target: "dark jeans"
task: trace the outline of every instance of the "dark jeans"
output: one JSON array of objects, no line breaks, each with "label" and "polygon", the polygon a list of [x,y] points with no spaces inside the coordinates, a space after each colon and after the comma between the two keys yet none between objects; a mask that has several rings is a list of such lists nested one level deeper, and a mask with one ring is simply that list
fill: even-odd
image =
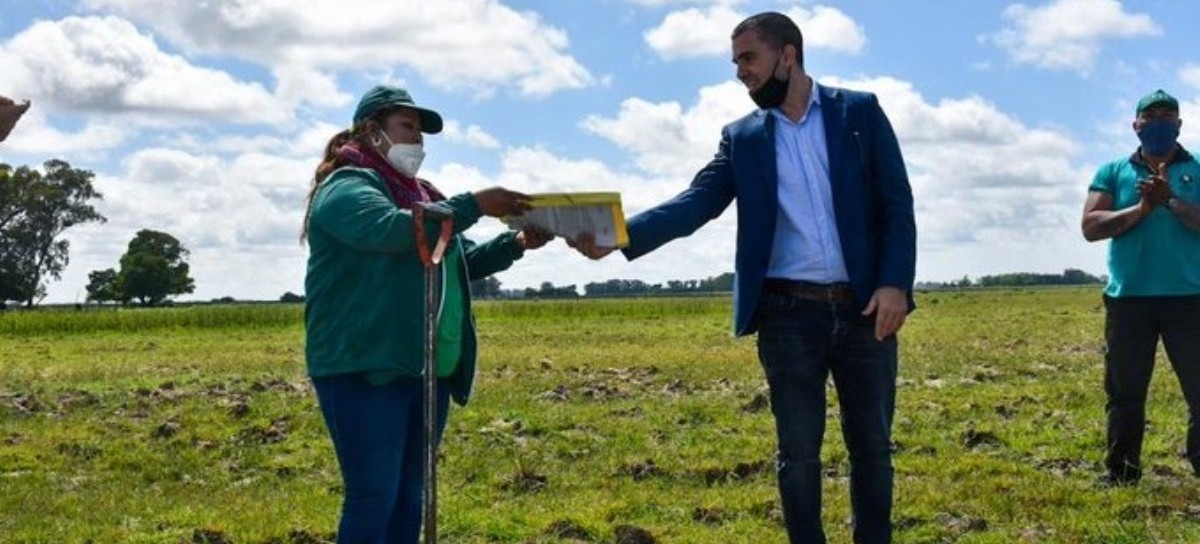
[{"label": "dark jeans", "polygon": [[891,541],[891,516],[893,475],[890,433],[894,410],[897,369],[897,342],[894,335],[881,342],[874,339],[874,319],[861,317],[849,304],[809,300],[788,295],[766,293],[758,307],[758,353],[768,381],[779,446],[777,466],[782,508],[790,541],[794,544],[824,543],[826,539],[821,524],[822,475],[820,453],[825,427],[827,377],[832,374],[841,408],[841,425],[851,464],[850,485],[855,543],[885,543]]},{"label": "dark jeans", "polygon": [[1200,475],[1200,428],[1197,421],[1197,410],[1200,406],[1200,296],[1106,297],[1106,331],[1105,379],[1107,424],[1107,451],[1105,463],[1111,477],[1120,481],[1137,481],[1143,472],[1140,459],[1145,423],[1145,406],[1153,369],[1158,339],[1161,337],[1168,358],[1179,380],[1189,411],[1187,435],[1187,456],[1195,472]]},{"label": "dark jeans", "polygon": [[[320,407],[337,455],[344,483],[344,498],[338,532],[338,544],[418,543],[422,523],[424,434],[423,415],[423,384],[419,378],[402,378],[381,386],[372,385],[360,374],[347,374],[313,379]],[[449,384],[438,380],[438,440],[445,425],[449,396]]]}]

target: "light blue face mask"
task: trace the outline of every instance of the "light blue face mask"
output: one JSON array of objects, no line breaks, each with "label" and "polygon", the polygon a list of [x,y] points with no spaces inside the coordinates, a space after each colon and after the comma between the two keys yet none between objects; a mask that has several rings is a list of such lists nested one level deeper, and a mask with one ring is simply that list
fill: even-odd
[{"label": "light blue face mask", "polygon": [[1173,148],[1179,135],[1179,126],[1177,120],[1159,119],[1145,124],[1137,134],[1140,141],[1143,155],[1162,157],[1168,154]]}]

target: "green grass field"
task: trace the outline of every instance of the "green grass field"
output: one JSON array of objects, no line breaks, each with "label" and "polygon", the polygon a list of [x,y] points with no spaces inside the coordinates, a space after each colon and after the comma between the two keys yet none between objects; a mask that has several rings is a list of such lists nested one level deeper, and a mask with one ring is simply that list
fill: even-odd
[{"label": "green grass field", "polygon": [[[304,371],[301,307],[272,305],[129,310],[10,312],[0,315],[0,542],[153,542],[298,543],[326,541],[335,530],[340,494],[337,466]],[[443,542],[613,542],[638,528],[667,543],[785,543],[773,475],[774,431],[753,339],[732,339],[728,297],[675,299],[485,302],[477,306],[482,349],[476,396],[468,407],[454,409],[442,448],[440,521]],[[1200,485],[1181,456],[1187,414],[1174,377],[1162,359],[1152,387],[1144,458],[1148,475],[1137,488],[1098,489],[1104,443],[1101,339],[1103,314],[1097,289],[926,293],[901,336],[901,367],[896,425],[896,542],[1093,543],[1200,542]],[[832,394],[825,451],[825,522],[831,542],[849,542],[848,466]]]}]

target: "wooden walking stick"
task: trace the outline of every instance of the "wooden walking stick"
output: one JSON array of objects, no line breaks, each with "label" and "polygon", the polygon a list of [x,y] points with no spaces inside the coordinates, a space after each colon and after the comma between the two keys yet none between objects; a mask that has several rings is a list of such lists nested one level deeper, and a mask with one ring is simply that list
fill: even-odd
[{"label": "wooden walking stick", "polygon": [[[436,438],[437,416],[437,374],[435,353],[437,322],[437,269],[441,262],[452,234],[453,216],[444,207],[422,203],[415,203],[412,208],[417,249],[424,269],[424,441],[424,544],[437,544],[437,445]],[[425,218],[440,221],[440,230],[434,250],[430,251],[425,233]]]}]

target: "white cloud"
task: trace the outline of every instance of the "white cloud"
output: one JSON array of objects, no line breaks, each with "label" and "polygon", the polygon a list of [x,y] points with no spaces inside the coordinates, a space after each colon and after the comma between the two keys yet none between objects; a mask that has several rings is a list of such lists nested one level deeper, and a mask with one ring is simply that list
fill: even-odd
[{"label": "white cloud", "polygon": [[225,72],[194,66],[181,57],[164,53],[152,37],[141,33],[130,22],[114,17],[69,17],[60,21],[35,23],[0,47],[0,73],[4,73],[9,85],[45,106],[92,113],[123,113],[135,118],[174,117],[214,119],[234,123],[278,123],[288,119],[290,114],[259,84],[238,82]]},{"label": "white cloud", "polygon": [[1033,248],[1054,242],[1073,243],[1077,238],[1078,214],[1093,170],[1070,160],[1081,152],[1081,146],[1060,131],[1026,125],[978,96],[929,102],[908,82],[881,77],[854,81],[829,80],[825,83],[875,92],[897,133],[914,191],[922,249],[938,249],[969,242],[991,244],[1026,244]]},{"label": "white cloud", "polygon": [[330,75],[307,67],[287,64],[275,66],[272,71],[277,81],[276,95],[286,104],[292,107],[304,103],[325,107],[341,107],[349,104],[356,98],[349,94],[339,91],[337,84]]},{"label": "white cloud", "polygon": [[84,0],[87,8],[114,11],[149,27],[190,52],[220,56],[233,56],[269,66],[296,66],[312,70],[361,70],[405,66],[439,87],[485,93],[497,87],[513,87],[524,95],[541,96],[565,89],[581,88],[594,83],[592,74],[567,53],[569,42],[565,32],[544,22],[538,14],[513,10],[496,0],[440,0],[436,3],[423,0],[315,0],[301,3],[282,0],[216,0],[204,3],[187,0]]},{"label": "white cloud", "polygon": [[784,13],[792,18],[801,29],[805,40],[805,47],[825,49],[847,54],[857,54],[863,50],[867,41],[864,29],[850,17],[836,8],[818,5],[809,10],[798,6],[788,10]]},{"label": "white cloud", "polygon": [[1002,16],[1010,22],[1010,26],[985,39],[1005,49],[1017,64],[1030,64],[1049,69],[1072,70],[1087,74],[1093,68],[1104,41],[1109,40],[1161,35],[1163,30],[1147,15],[1128,12],[1118,0],[1056,0],[1040,7],[1030,7],[1023,4],[1014,4],[1005,9]]},{"label": "white cloud", "polygon": [[67,132],[57,129],[48,122],[45,112],[46,106],[39,101],[33,103],[4,144],[6,151],[45,156],[71,156],[74,160],[102,155],[106,151],[121,145],[133,133],[130,129],[106,120],[89,120],[80,130],[73,132]]},{"label": "white cloud", "polygon": [[744,17],[729,7],[723,6],[714,6],[706,9],[693,8],[669,13],[660,25],[646,32],[644,36],[646,43],[662,58],[669,60],[684,58],[729,54],[730,48],[729,34],[732,30]]},{"label": "white cloud", "polygon": [[715,152],[719,143],[721,127],[752,110],[754,106],[744,86],[735,81],[700,89],[697,104],[685,111],[678,102],[653,103],[639,98],[625,99],[616,117],[609,118],[593,115],[583,120],[582,127],[587,131],[606,138],[633,155],[639,168],[653,175],[688,180]]},{"label": "white cloud", "polygon": [[1179,78],[1184,84],[1195,89],[1200,90],[1200,65],[1190,64],[1179,70]]},{"label": "white cloud", "polygon": [[500,142],[493,136],[485,131],[477,125],[472,124],[464,128],[456,121],[450,120],[445,123],[442,134],[446,139],[452,142],[464,144],[472,147],[484,149],[496,149],[500,147]]},{"label": "white cloud", "polygon": [[[737,25],[749,15],[735,10],[729,5],[718,3],[707,8],[692,8],[667,14],[662,23],[644,34],[645,42],[661,57],[668,60],[683,58],[730,55],[730,34]],[[819,5],[812,8],[794,7],[785,12],[800,28],[804,37],[805,48],[820,48],[848,54],[859,54],[866,45],[866,37],[862,27],[846,14],[835,8]]]},{"label": "white cloud", "polygon": [[655,8],[668,6],[691,5],[734,5],[744,3],[746,0],[625,0],[629,3],[644,7]]}]

